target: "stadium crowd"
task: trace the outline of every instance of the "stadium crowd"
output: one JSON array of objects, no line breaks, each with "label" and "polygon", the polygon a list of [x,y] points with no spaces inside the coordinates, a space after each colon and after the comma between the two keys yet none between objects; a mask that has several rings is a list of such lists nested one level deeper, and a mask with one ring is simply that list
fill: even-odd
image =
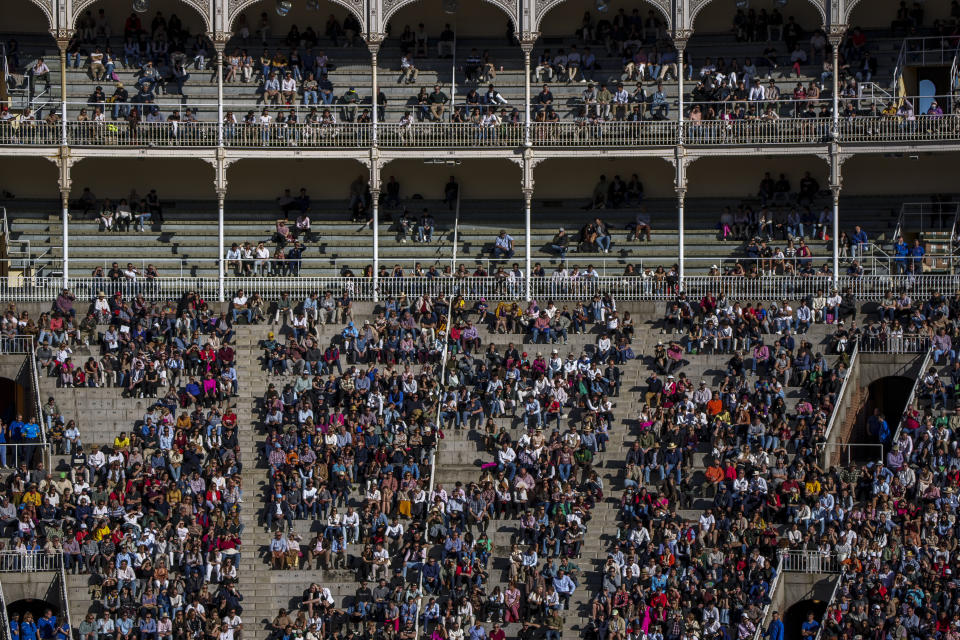
[{"label": "stadium crowd", "polygon": [[[126,301],[119,292],[108,301],[102,291],[87,306],[65,289],[36,327],[26,312],[9,311],[4,321],[5,332],[34,338],[40,371],[57,377],[60,386],[115,386],[121,396],[149,398],[143,417],[106,444],[85,443],[73,419],[65,422],[53,397],[41,409],[53,454],[68,456],[65,469],[50,474],[42,457],[31,451],[5,479],[0,511],[7,561],[30,566],[34,554],[61,553],[66,572],[87,574],[92,608],[82,621],[74,620],[80,638],[148,637],[171,638],[217,637],[223,640],[242,635],[243,597],[236,588],[241,554],[242,461],[237,435],[237,417],[228,399],[238,391],[227,316],[208,316],[205,303],[189,293],[182,300],[149,302],[141,295]],[[38,425],[17,420],[1,432],[5,442],[34,440]],[[83,344],[98,354],[79,367],[72,362],[71,347]],[[25,618],[11,622],[28,636],[34,623]],[[78,315],[84,318],[75,330],[71,328]]]}]

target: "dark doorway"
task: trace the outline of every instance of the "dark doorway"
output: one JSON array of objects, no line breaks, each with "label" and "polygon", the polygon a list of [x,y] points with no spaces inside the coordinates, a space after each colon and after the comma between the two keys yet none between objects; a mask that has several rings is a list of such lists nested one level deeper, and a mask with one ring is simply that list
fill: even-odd
[{"label": "dark doorway", "polygon": [[7,378],[0,378],[0,417],[8,424],[15,418],[18,411],[18,400],[22,392],[16,382]]},{"label": "dark doorway", "polygon": [[901,376],[891,376],[876,380],[868,386],[868,393],[863,411],[859,417],[858,423],[850,438],[851,443],[878,443],[877,435],[868,433],[867,424],[869,418],[877,408],[885,416],[892,436],[896,431],[915,381],[914,379]]},{"label": "dark doorway", "polygon": [[60,608],[59,606],[45,600],[35,599],[22,599],[13,602],[7,605],[7,612],[10,617],[17,615],[22,619],[23,615],[28,612],[32,614],[35,622],[44,615],[47,609],[52,610],[54,616],[59,616]]},{"label": "dark doorway", "polygon": [[785,632],[785,640],[801,640],[802,636],[802,625],[808,618],[808,613],[812,612],[814,615],[814,620],[820,623],[826,610],[827,604],[826,602],[814,599],[809,599],[800,601],[789,607],[786,611],[783,617]]}]

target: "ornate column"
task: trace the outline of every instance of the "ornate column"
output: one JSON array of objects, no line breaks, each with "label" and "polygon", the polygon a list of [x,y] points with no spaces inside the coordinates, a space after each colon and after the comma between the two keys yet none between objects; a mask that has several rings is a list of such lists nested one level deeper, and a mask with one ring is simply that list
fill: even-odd
[{"label": "ornate column", "polygon": [[218,298],[221,303],[226,300],[225,281],[225,243],[224,239],[225,229],[225,199],[227,191],[227,169],[234,159],[227,159],[224,147],[217,148],[216,157],[210,162],[214,165],[215,175],[214,185],[217,198],[218,229],[218,253],[217,257],[218,271]]},{"label": "ornate column", "polygon": [[835,140],[830,146],[830,174],[829,187],[832,197],[832,266],[834,287],[838,285],[839,271],[839,198],[842,185],[842,176],[841,167],[845,158],[840,152],[839,146]]},{"label": "ornate column", "polygon": [[61,200],[62,228],[62,266],[63,288],[69,288],[69,222],[70,218],[69,207],[69,201],[71,189],[71,168],[76,159],[71,156],[70,149],[66,146],[61,146],[59,153],[55,161],[58,168],[58,184]]},{"label": "ornate column", "polygon": [[68,45],[73,34],[73,30],[59,30],[56,34],[60,65],[61,119],[61,145],[68,145],[67,128],[67,57],[66,53]]},{"label": "ornate column", "polygon": [[371,194],[372,206],[373,257],[372,298],[375,302],[379,300],[379,200],[381,185],[381,171],[383,163],[375,146],[370,151],[369,170],[369,185]]},{"label": "ornate column", "polygon": [[524,56],[524,88],[525,92],[524,111],[524,143],[527,147],[531,146],[531,56],[534,45],[539,36],[539,32],[523,32],[520,39],[520,43]]},{"label": "ornate column", "polygon": [[216,53],[216,62],[215,70],[217,78],[218,102],[218,122],[217,126],[218,146],[224,147],[224,129],[223,125],[224,115],[223,73],[223,63],[224,51],[226,44],[226,40],[221,40],[218,38],[213,41]]},{"label": "ornate column", "polygon": [[678,125],[678,131],[677,138],[678,144],[684,144],[684,82],[685,48],[689,39],[692,35],[693,31],[689,29],[675,30],[673,39],[677,52],[678,92],[678,113],[677,117]]},{"label": "ornate column", "polygon": [[532,149],[528,147],[524,151],[520,162],[522,173],[522,191],[524,199],[525,242],[525,271],[524,276],[525,280],[524,287],[526,300],[531,300],[533,296],[532,287],[532,244],[531,240],[532,228],[532,198],[534,190],[534,169],[539,160],[534,157]]},{"label": "ornate column", "polygon": [[[378,57],[379,51],[385,36],[381,33],[368,33],[366,39],[367,45],[370,51],[371,57],[372,91],[372,145],[377,147],[378,141],[379,108],[378,99],[379,94],[378,75]],[[376,207],[374,210],[376,217]],[[378,206],[374,203],[374,207]],[[374,277],[377,277],[375,272]]]},{"label": "ornate column", "polygon": [[838,69],[839,61],[838,50],[847,28],[845,24],[831,25],[829,29],[828,40],[832,49],[832,107],[833,111],[832,116],[832,125],[831,138],[836,140],[839,134],[839,78]]},{"label": "ornate column", "polygon": [[675,148],[674,163],[676,172],[675,177],[675,190],[677,198],[678,212],[678,267],[679,287],[682,291],[684,287],[685,267],[685,197],[687,190],[687,184],[686,171],[688,160],[685,149],[681,144]]}]

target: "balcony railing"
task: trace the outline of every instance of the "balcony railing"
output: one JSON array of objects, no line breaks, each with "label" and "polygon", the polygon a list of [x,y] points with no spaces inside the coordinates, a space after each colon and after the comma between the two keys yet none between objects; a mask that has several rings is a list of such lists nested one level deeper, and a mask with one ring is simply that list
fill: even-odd
[{"label": "balcony railing", "polygon": [[842,565],[836,554],[817,551],[789,550],[781,552],[780,556],[782,563],[783,571],[788,572],[813,573],[841,573]]},{"label": "balcony railing", "polygon": [[[82,147],[212,147],[219,145],[220,128],[215,121],[140,122],[134,125],[122,120],[70,121],[65,128],[68,145]],[[634,121],[531,123],[530,144],[545,148],[601,148],[668,147],[678,144],[680,128],[676,121]],[[683,121],[683,143],[690,146],[773,145],[822,145],[832,139],[832,120],[827,118],[783,118],[775,120]],[[286,148],[314,149],[327,148],[366,148],[373,144],[372,124],[346,123],[274,123],[266,124],[229,123],[223,125],[223,146],[255,149]],[[525,127],[518,123],[503,123],[491,126],[468,123],[439,123],[417,122],[408,125],[382,123],[377,126],[377,144],[384,148],[518,148],[526,143]],[[837,140],[847,143],[922,142],[952,142],[960,140],[960,114],[919,115],[911,118],[867,115],[838,121]],[[0,145],[56,146],[62,144],[64,128],[58,123],[13,120],[0,122]]]},{"label": "balcony railing", "polygon": [[13,550],[11,551],[0,551],[0,573],[18,573],[49,571],[59,571],[62,565],[62,554],[39,551],[28,551],[20,552]]},{"label": "balcony railing", "polygon": [[[243,277],[226,276],[222,282],[229,298],[239,288],[249,295],[256,293],[267,299],[275,299],[281,291],[289,291],[293,297],[329,290],[339,293],[346,289],[356,301],[404,294],[410,298],[422,294],[460,294],[467,298],[518,299],[526,296],[527,279],[493,276],[469,277],[417,277],[379,278],[376,290],[372,279],[367,277],[315,276]],[[829,294],[835,284],[844,294],[848,291],[860,301],[879,301],[889,292],[907,291],[914,297],[927,297],[935,292],[948,293],[960,289],[960,275],[936,275],[913,276],[868,275],[859,277],[841,276],[835,281],[829,276],[800,277],[775,275],[753,278],[738,276],[687,276],[681,286],[690,298],[698,298],[710,293],[716,296],[725,295],[738,300],[796,299]],[[660,280],[645,276],[609,275],[574,279],[569,278],[537,277],[528,279],[531,296],[537,299],[580,300],[607,292],[620,300],[669,300],[675,298],[678,288],[676,280]],[[149,300],[176,299],[190,291],[207,300],[216,300],[219,295],[219,280],[215,277],[164,277],[113,282],[103,278],[87,277],[69,278],[67,283],[79,299],[93,300],[99,290],[119,292],[126,298],[142,295]],[[29,302],[50,302],[61,292],[64,282],[62,278],[36,277],[13,282],[0,281],[0,299]]]},{"label": "balcony railing", "polygon": [[676,144],[677,125],[676,121],[642,121],[638,122],[620,121],[607,121],[595,123],[585,122],[534,123],[531,127],[531,142],[535,147],[630,147],[634,146],[651,147],[671,146]]}]

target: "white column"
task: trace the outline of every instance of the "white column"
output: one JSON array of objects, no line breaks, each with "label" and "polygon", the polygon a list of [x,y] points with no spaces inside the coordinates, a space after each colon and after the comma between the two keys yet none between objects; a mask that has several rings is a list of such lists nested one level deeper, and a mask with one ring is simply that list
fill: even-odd
[{"label": "white column", "polygon": [[682,291],[684,287],[685,267],[685,241],[684,237],[685,231],[685,226],[684,222],[685,214],[685,199],[686,187],[678,187],[676,191],[678,202],[678,232],[679,236],[678,249],[678,255],[679,259],[678,266],[679,286]]},{"label": "white column", "polygon": [[380,190],[371,188],[372,206],[373,255],[373,290],[372,295],[375,302],[379,300],[379,295],[378,291],[379,285],[379,202]]},{"label": "white column", "polygon": [[219,302],[225,301],[225,266],[224,217],[225,189],[217,189],[218,215],[218,284]]},{"label": "white column", "polygon": [[833,202],[832,239],[833,265],[833,278],[834,286],[838,285],[839,271],[839,201],[840,185],[831,185],[831,189]]},{"label": "white column", "polygon": [[68,236],[69,216],[69,188],[61,190],[62,210],[62,264],[63,288],[69,288],[69,241]]},{"label": "white column", "polygon": [[[223,129],[224,109],[223,80],[223,52],[225,43],[219,43],[215,42],[214,45],[216,49],[216,69],[218,97],[218,124],[217,128],[218,136],[218,146],[222,147],[224,144],[224,133]],[[221,261],[224,254],[220,254]]]},{"label": "white column", "polygon": [[524,188],[525,232],[525,297],[528,301],[532,299],[531,272],[531,203],[533,190],[529,188]]}]

